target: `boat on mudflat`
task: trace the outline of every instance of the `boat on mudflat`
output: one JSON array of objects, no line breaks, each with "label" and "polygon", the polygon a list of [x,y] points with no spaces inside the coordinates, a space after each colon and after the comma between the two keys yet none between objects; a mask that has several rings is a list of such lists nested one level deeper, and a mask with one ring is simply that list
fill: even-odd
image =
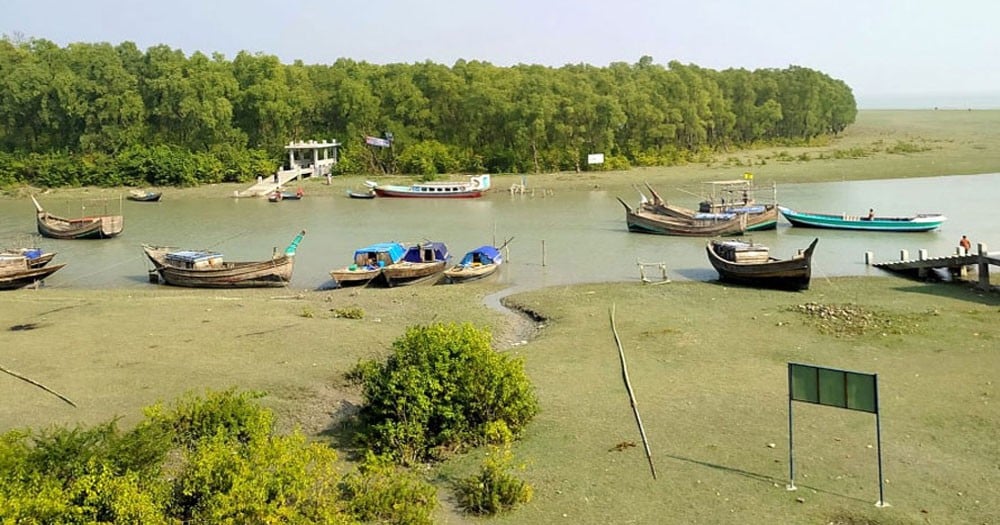
[{"label": "boat on mudflat", "polygon": [[26,255],[0,255],[0,290],[9,290],[22,288],[26,286],[36,284],[65,266],[65,264],[33,266]]},{"label": "boat on mudflat", "polygon": [[384,185],[371,181],[364,182],[378,197],[427,198],[478,198],[491,187],[491,180],[489,174],[470,177],[470,181],[458,182],[420,182],[408,186],[400,185]]},{"label": "boat on mudflat", "polygon": [[129,200],[141,202],[155,202],[159,201],[162,195],[162,192],[158,192],[137,190],[130,190],[126,198]]},{"label": "boat on mudflat", "polygon": [[442,278],[447,262],[450,257],[448,249],[444,243],[426,241],[421,243],[409,246],[400,261],[384,267],[382,273],[389,287],[421,284],[435,284]]},{"label": "boat on mudflat", "polygon": [[179,250],[175,248],[149,245],[142,246],[144,252],[154,267],[150,272],[150,282],[158,282],[161,278],[166,284],[178,286],[204,288],[229,288],[274,287],[284,286],[291,280],[296,250],[305,233],[303,229],[284,251],[268,260],[248,262],[233,262],[225,261],[222,253],[203,250]]},{"label": "boat on mudflat", "polygon": [[446,270],[444,274],[446,280],[450,283],[459,283],[483,279],[496,273],[503,261],[501,250],[507,243],[505,242],[503,246],[497,247],[490,245],[484,245],[466,253],[459,263]]},{"label": "boat on mudflat", "polygon": [[938,213],[924,213],[908,216],[881,216],[875,215],[867,216],[805,212],[800,212],[779,205],[780,212],[792,226],[834,229],[893,232],[927,232],[938,228],[948,218]]},{"label": "boat on mudflat", "polygon": [[803,290],[808,289],[811,277],[811,259],[818,241],[817,237],[807,248],[788,259],[778,259],[770,256],[769,249],[765,246],[741,240],[712,240],[707,244],[706,249],[709,260],[718,273],[721,281],[758,287],[792,290]]},{"label": "boat on mudflat", "polygon": [[357,286],[361,285],[370,286],[386,286],[387,284],[383,275],[383,268],[400,261],[406,252],[406,247],[400,243],[392,242],[384,242],[370,245],[359,249],[354,252],[353,263],[340,269],[331,270],[330,275],[339,287]]},{"label": "boat on mudflat", "polygon": [[34,196],[30,196],[37,210],[36,217],[37,231],[44,237],[68,240],[73,239],[102,239],[115,237],[124,230],[124,220],[122,215],[110,215],[88,216],[77,218],[65,218],[53,215],[45,211]]}]

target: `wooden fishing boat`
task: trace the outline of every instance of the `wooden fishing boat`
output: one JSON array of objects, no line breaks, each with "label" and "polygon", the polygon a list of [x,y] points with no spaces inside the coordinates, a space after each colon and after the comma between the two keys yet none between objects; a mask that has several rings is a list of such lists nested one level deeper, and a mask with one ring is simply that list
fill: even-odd
[{"label": "wooden fishing boat", "polygon": [[633,232],[680,236],[722,236],[739,235],[745,232],[772,229],[776,227],[778,215],[777,209],[773,207],[756,214],[731,212],[723,213],[707,213],[697,212],[689,217],[672,216],[653,211],[642,205],[633,209],[619,197],[618,199],[626,211],[626,220],[629,231]]},{"label": "wooden fishing boat", "polygon": [[947,218],[939,213],[927,213],[901,217],[885,216],[855,216],[844,214],[833,214],[806,212],[799,212],[786,207],[779,207],[780,212],[793,226],[818,228],[894,232],[925,232],[939,228]]},{"label": "wooden fishing boat", "polygon": [[470,177],[470,181],[460,182],[427,182],[415,183],[409,186],[397,185],[383,185],[370,181],[364,182],[378,197],[429,198],[478,198],[491,187],[491,180],[489,174]]},{"label": "wooden fishing boat", "polygon": [[441,279],[450,255],[445,244],[441,242],[433,242],[429,241],[409,246],[400,261],[384,267],[382,271],[386,283],[389,287],[419,284],[435,284]]},{"label": "wooden fishing boat", "polygon": [[[625,207],[627,224],[630,231],[681,236],[715,236],[738,235],[747,232],[773,229],[777,228],[778,212],[776,204],[760,204],[755,201],[753,186],[747,181],[717,181],[708,183],[712,188],[696,210],[668,203],[650,186],[646,183],[651,199],[640,191],[640,205],[633,209],[619,197],[619,201]],[[740,195],[735,200],[732,195]]]},{"label": "wooden fishing boat", "polygon": [[305,233],[303,229],[281,254],[276,254],[269,260],[250,262],[227,262],[221,253],[202,250],[179,250],[174,248],[149,245],[143,245],[143,251],[155,267],[150,272],[150,282],[159,282],[160,278],[168,285],[204,288],[280,287],[285,285],[291,280],[296,250]]},{"label": "wooden fishing boat", "polygon": [[446,270],[443,274],[449,283],[459,283],[482,279],[495,274],[503,262],[503,257],[499,248],[489,245],[484,245],[466,253],[459,263]]},{"label": "wooden fishing boat", "polygon": [[371,245],[355,251],[353,263],[340,269],[331,270],[330,275],[339,287],[345,287],[363,285],[384,286],[388,284],[383,275],[383,268],[389,265],[397,263],[401,260],[406,251],[406,247],[400,243],[392,242],[384,242]]},{"label": "wooden fishing boat", "polygon": [[8,290],[17,289],[40,282],[47,277],[65,266],[65,264],[42,266],[32,266],[26,256],[20,255],[0,255],[0,290]]},{"label": "wooden fishing boat", "polygon": [[374,199],[376,196],[374,190],[370,189],[363,192],[358,192],[351,190],[347,190],[348,197],[355,199]]},{"label": "wooden fishing boat", "polygon": [[141,202],[155,202],[159,201],[162,195],[162,192],[158,192],[137,190],[130,190],[126,198],[129,200]]},{"label": "wooden fishing boat", "polygon": [[117,236],[124,230],[124,220],[121,215],[109,215],[91,216],[69,219],[56,216],[45,211],[33,195],[32,200],[37,210],[36,217],[37,229],[40,234],[45,237],[60,239],[103,239]]},{"label": "wooden fishing boat", "polygon": [[713,240],[708,243],[706,249],[709,260],[718,273],[721,281],[760,287],[794,290],[803,290],[808,289],[811,277],[811,261],[814,249],[818,242],[818,237],[804,250],[790,258],[782,260],[771,257],[767,247],[740,240]]},{"label": "wooden fishing boat", "polygon": [[29,268],[41,268],[48,264],[55,256],[56,252],[45,252],[38,248],[10,248],[0,251],[0,258],[5,257],[26,257]]}]

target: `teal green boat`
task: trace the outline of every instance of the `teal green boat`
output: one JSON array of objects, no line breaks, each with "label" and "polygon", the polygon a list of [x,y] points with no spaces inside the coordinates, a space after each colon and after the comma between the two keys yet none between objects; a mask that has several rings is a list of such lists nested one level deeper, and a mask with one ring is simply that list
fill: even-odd
[{"label": "teal green boat", "polygon": [[936,229],[948,218],[940,214],[919,214],[911,216],[898,217],[878,216],[871,214],[867,216],[853,216],[845,214],[828,214],[796,211],[779,205],[778,210],[793,226],[817,228],[895,232],[924,232]]}]

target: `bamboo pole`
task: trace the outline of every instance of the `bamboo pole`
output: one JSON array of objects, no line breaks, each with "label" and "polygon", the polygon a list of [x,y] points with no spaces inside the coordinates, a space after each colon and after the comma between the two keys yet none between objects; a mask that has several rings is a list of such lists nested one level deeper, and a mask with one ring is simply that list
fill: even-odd
[{"label": "bamboo pole", "polygon": [[50,393],[72,406],[77,407],[73,401],[42,384],[22,375],[0,366],[0,371],[22,380]]},{"label": "bamboo pole", "polygon": [[542,267],[546,266],[546,258],[545,239],[541,240],[542,258]]},{"label": "bamboo pole", "polygon": [[654,480],[657,478],[654,464],[651,456],[651,452],[637,406],[637,402],[629,379],[624,352],[615,324],[615,306],[613,303],[610,313],[611,326],[619,354],[622,370],[623,377],[628,393],[635,418],[639,428],[645,451],[652,475]]}]

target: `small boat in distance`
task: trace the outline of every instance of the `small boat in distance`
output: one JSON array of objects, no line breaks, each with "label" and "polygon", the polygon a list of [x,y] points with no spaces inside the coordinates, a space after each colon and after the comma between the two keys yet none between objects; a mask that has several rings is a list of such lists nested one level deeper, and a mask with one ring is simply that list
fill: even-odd
[{"label": "small boat in distance", "polygon": [[274,255],[268,260],[249,262],[226,262],[221,253],[202,250],[180,250],[173,248],[142,244],[143,251],[154,267],[150,272],[150,282],[159,282],[160,278],[167,284],[177,286],[205,288],[229,288],[274,287],[285,286],[291,279],[297,247],[305,234],[304,229],[293,240],[283,253]]},{"label": "small boat in distance", "polygon": [[472,177],[466,182],[425,182],[415,183],[409,186],[397,185],[384,185],[371,181],[364,182],[378,197],[427,198],[474,198],[481,197],[483,193],[490,189],[491,181],[489,173]]},{"label": "small boat in distance", "polygon": [[52,215],[45,211],[32,194],[31,198],[37,210],[36,217],[37,231],[44,237],[68,240],[73,239],[103,239],[115,237],[124,230],[124,220],[122,215],[110,215],[88,216],[70,219]]},{"label": "small boat in distance", "polygon": [[929,213],[898,217],[873,215],[869,216],[855,216],[844,214],[833,214],[806,212],[800,212],[779,205],[780,212],[793,226],[819,228],[853,230],[896,232],[924,232],[936,229],[948,218],[938,213]]},{"label": "small boat in distance", "polygon": [[499,247],[488,245],[481,246],[466,253],[459,263],[444,271],[445,280],[450,283],[459,283],[483,279],[495,274],[504,260],[501,250],[513,239],[508,239]]},{"label": "small boat in distance", "polygon": [[375,192],[370,188],[366,191],[362,192],[358,192],[351,190],[347,190],[348,197],[355,199],[374,199],[376,196]]},{"label": "small boat in distance", "polygon": [[362,285],[383,286],[387,285],[382,272],[383,268],[400,261],[406,252],[406,247],[399,243],[393,242],[375,243],[355,251],[353,263],[345,267],[329,271],[331,278],[337,283],[338,287],[345,287]]},{"label": "small boat in distance", "polygon": [[268,193],[268,200],[271,202],[279,202],[285,200],[300,200],[304,195],[302,188],[298,188],[295,192],[290,192],[277,189],[272,192]]},{"label": "small boat in distance", "polygon": [[708,242],[706,249],[709,260],[718,273],[720,281],[759,287],[792,290],[805,290],[809,287],[811,276],[811,259],[818,241],[816,237],[807,249],[788,259],[782,260],[771,257],[767,247],[742,240],[712,240]]},{"label": "small boat in distance", "polygon": [[143,202],[155,202],[159,201],[162,195],[162,192],[145,191],[133,189],[129,191],[128,195],[125,197],[129,200]]},{"label": "small boat in distance", "polygon": [[391,287],[419,284],[435,284],[441,279],[450,255],[448,249],[444,243],[427,241],[409,246],[400,261],[384,267],[382,271],[386,284]]},{"label": "small boat in distance", "polygon": [[27,257],[22,255],[0,255],[0,290],[12,290],[39,283],[44,279],[65,266],[64,264],[45,266],[32,266]]}]

